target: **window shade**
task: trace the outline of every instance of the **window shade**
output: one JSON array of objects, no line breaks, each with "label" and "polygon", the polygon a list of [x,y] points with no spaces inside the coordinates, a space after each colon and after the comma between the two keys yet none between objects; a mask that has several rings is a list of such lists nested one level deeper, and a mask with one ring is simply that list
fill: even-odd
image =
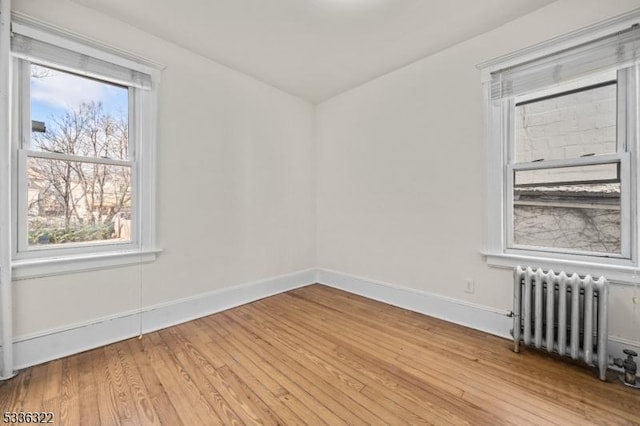
[{"label": "window shade", "polygon": [[560,51],[544,57],[492,73],[491,86],[491,96],[493,100],[519,95],[556,84],[584,76],[588,74],[613,68],[621,68],[629,65],[640,59],[640,27],[636,25],[626,30],[568,49]]},{"label": "window shade", "polygon": [[152,77],[148,74],[77,52],[20,34],[14,33],[11,40],[12,55],[45,65],[57,66],[64,69],[118,84],[150,89],[152,85]]}]

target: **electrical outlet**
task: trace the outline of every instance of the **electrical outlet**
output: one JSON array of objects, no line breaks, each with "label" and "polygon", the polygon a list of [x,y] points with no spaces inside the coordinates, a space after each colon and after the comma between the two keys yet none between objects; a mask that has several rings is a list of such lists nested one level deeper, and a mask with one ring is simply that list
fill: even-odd
[{"label": "electrical outlet", "polygon": [[632,298],[632,303],[637,305],[640,304],[640,297],[636,296],[635,296],[633,297]]},{"label": "electrical outlet", "polygon": [[475,291],[475,281],[472,279],[465,279],[465,293],[468,293],[473,294]]}]

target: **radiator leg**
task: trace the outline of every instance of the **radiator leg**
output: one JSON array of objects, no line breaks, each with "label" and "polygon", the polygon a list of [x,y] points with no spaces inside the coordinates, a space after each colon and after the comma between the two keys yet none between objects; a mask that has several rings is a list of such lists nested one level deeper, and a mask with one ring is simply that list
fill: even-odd
[{"label": "radiator leg", "polygon": [[[519,354],[520,350],[520,334],[519,330],[520,324],[520,315],[514,315],[514,352]],[[517,333],[516,331],[516,326],[518,329]]]},{"label": "radiator leg", "polygon": [[513,308],[513,328],[514,350],[515,353],[521,352],[519,348],[521,337],[521,300],[522,294],[521,281],[524,275],[524,272],[519,265],[514,271]]},{"label": "radiator leg", "polygon": [[600,373],[600,379],[604,381],[606,380],[606,373],[609,361],[608,348],[608,303],[609,291],[608,282],[601,277],[598,281],[600,288],[600,298],[599,302],[600,306],[598,310],[598,358]]},{"label": "radiator leg", "polygon": [[606,377],[607,367],[606,363],[601,363],[598,365],[599,373],[599,379],[603,381],[606,381]]}]

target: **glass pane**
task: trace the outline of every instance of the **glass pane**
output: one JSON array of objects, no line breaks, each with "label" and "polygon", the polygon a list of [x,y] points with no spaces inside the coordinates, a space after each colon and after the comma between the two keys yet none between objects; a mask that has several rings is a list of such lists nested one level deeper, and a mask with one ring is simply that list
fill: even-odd
[{"label": "glass pane", "polygon": [[[583,177],[576,173],[572,175],[573,182],[581,182],[559,184],[558,181],[571,182],[568,178],[562,177],[549,185],[543,173],[550,175],[563,172],[563,168],[535,171],[540,174],[537,184],[534,180],[514,187],[513,225],[515,245],[576,250],[580,251],[617,254],[621,254],[621,216],[620,181],[616,179],[610,180],[589,180],[589,168],[593,169],[594,174],[600,173],[600,165],[576,168],[584,171]],[[516,172],[515,181],[525,181],[517,175],[530,172]],[[605,166],[618,166],[614,164]]]},{"label": "glass pane", "polygon": [[28,186],[28,243],[30,247],[52,244],[64,244],[101,241],[126,242],[131,241],[131,167],[35,158],[27,158]]},{"label": "glass pane", "polygon": [[515,173],[514,180],[515,185],[519,186],[526,185],[538,185],[542,184],[549,185],[560,185],[572,183],[591,182],[599,182],[604,183],[618,180],[618,173],[619,163],[613,163],[584,166],[562,167],[536,170],[518,171]]},{"label": "glass pane", "polygon": [[32,130],[29,149],[42,151],[63,153],[72,155],[128,160],[128,88],[38,65],[32,64],[30,82]]},{"label": "glass pane", "polygon": [[518,98],[515,109],[515,162],[529,162],[542,159],[546,160],[576,158],[587,155],[595,155],[615,153],[617,148],[617,88],[614,72],[561,87],[554,92],[543,91]]}]

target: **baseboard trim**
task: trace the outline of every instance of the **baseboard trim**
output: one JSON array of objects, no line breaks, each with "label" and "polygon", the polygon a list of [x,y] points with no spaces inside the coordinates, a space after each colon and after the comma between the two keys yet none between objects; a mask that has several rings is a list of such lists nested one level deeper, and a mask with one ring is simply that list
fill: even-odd
[{"label": "baseboard trim", "polygon": [[292,273],[273,277],[205,293],[187,298],[147,307],[140,311],[127,312],[85,323],[81,323],[32,335],[17,337],[14,344],[15,369],[21,369],[92,349],[137,336],[142,328],[143,334],[196,319],[284,292],[315,283],[317,279],[317,269],[308,269]]},{"label": "baseboard trim", "polygon": [[608,341],[608,347],[609,355],[614,358],[626,358],[626,355],[622,354],[624,349],[631,349],[640,354],[640,341],[633,340],[620,337],[616,336],[609,336]]},{"label": "baseboard trim", "polygon": [[490,307],[443,296],[433,293],[418,290],[326,269],[318,269],[318,282],[322,284],[386,303],[406,309],[502,337],[509,338],[513,320],[507,316],[509,311]]},{"label": "baseboard trim", "polygon": [[[510,332],[513,326],[513,319],[507,316],[507,311],[427,292],[326,269],[318,269],[318,282],[325,285],[416,312],[434,317],[508,339],[512,339]],[[640,353],[640,341],[614,336],[608,338],[609,354],[613,357],[619,358],[623,356],[622,349],[629,348]]]},{"label": "baseboard trim", "polygon": [[[513,320],[507,316],[507,311],[427,292],[326,269],[314,268],[260,280],[144,308],[142,311],[133,311],[35,334],[18,337],[14,343],[14,357],[16,369],[21,369],[92,349],[137,336],[142,332],[146,333],[169,327],[229,309],[267,297],[316,283],[342,290],[491,334],[509,339]],[[628,347],[640,353],[640,342],[615,336],[609,336],[609,352],[612,357],[623,357],[622,350]]]}]

